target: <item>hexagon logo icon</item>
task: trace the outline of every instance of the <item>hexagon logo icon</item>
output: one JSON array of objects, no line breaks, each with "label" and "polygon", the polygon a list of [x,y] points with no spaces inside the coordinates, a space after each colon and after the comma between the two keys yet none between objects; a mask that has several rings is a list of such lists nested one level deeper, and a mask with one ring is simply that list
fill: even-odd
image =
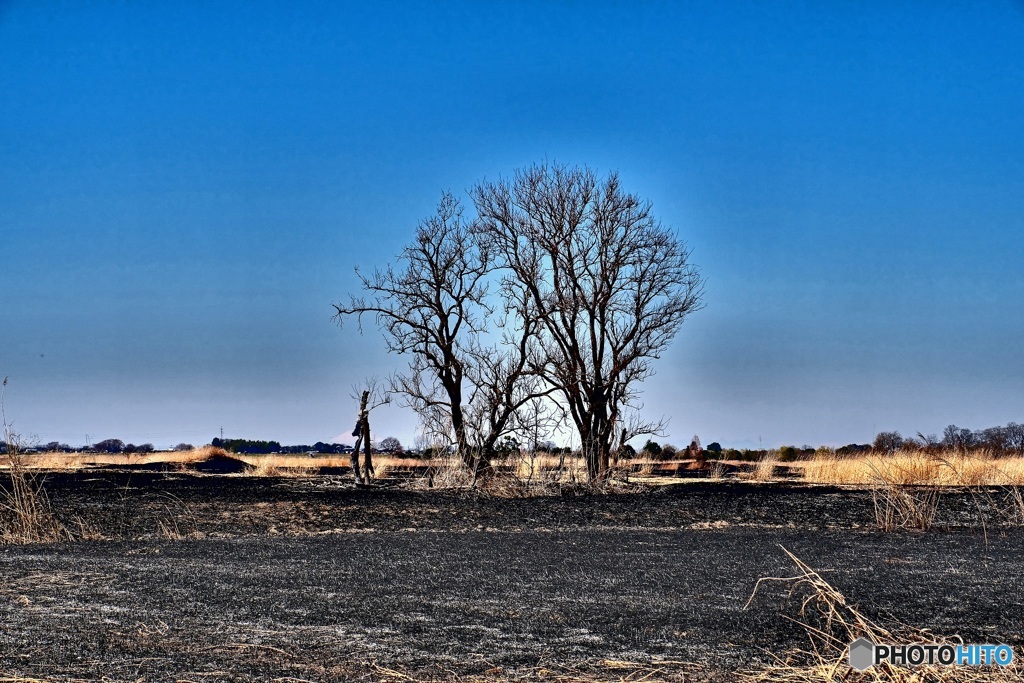
[{"label": "hexagon logo icon", "polygon": [[848,657],[849,665],[853,668],[859,671],[863,671],[873,665],[875,645],[868,639],[861,637],[850,644]]}]

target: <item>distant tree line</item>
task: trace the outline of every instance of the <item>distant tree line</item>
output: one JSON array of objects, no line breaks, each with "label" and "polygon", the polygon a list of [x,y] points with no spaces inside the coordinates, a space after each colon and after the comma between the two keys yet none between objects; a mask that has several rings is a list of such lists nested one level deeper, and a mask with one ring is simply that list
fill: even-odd
[{"label": "distant tree line", "polygon": [[[96,443],[84,446],[71,446],[65,443],[53,441],[38,445],[22,448],[24,452],[32,453],[45,452],[80,453],[107,453],[111,454],[132,453],[150,453],[156,450],[152,443],[137,444],[126,443],[119,439],[106,439]],[[6,444],[0,439],[0,451],[6,450]],[[184,449],[178,445],[173,450],[188,450],[193,447],[189,445]]]},{"label": "distant tree line", "polygon": [[638,453],[628,446],[619,457],[626,459],[637,457],[650,460],[668,461],[672,460],[700,458],[711,460],[726,460],[746,462],[756,462],[770,455],[781,462],[790,462],[798,460],[810,459],[823,450],[839,456],[850,456],[872,452],[872,446],[868,444],[849,444],[834,450],[827,448],[815,448],[807,445],[800,447],[788,445],[773,449],[747,449],[723,448],[719,442],[712,442],[705,448],[697,450],[692,442],[689,447],[681,449],[670,443],[661,444],[649,439]]},{"label": "distant tree line", "polygon": [[[881,454],[890,454],[900,450],[921,450],[929,452],[953,451],[967,453],[984,451],[995,456],[1024,456],[1024,425],[1011,422],[1006,425],[974,430],[950,425],[945,428],[941,437],[934,434],[926,435],[920,432],[913,437],[904,437],[898,431],[880,432],[871,444],[849,444],[835,449],[791,446],[782,446],[776,449],[725,449],[717,442],[713,442],[704,449],[704,458],[740,461],[757,461],[770,455],[782,462],[809,459],[824,451],[840,457],[858,456],[870,453]],[[649,440],[636,455],[631,448],[625,449],[619,456],[627,459],[635,455],[652,460],[670,460],[693,457],[685,448],[681,451],[671,444],[662,444]]]},{"label": "distant tree line", "polygon": [[284,454],[318,453],[323,454],[346,454],[352,451],[352,446],[346,444],[326,443],[319,441],[312,445],[303,444],[283,446],[280,442],[271,440],[227,439],[214,438],[211,442],[212,446],[221,448],[230,452],[244,454],[269,454],[273,453]]},{"label": "distant tree line", "polygon": [[149,453],[155,450],[153,444],[149,443],[138,445],[123,442],[119,439],[107,439],[93,444],[91,450],[102,453]]},{"label": "distant tree line", "polygon": [[[890,454],[900,450],[953,451],[966,453],[984,451],[996,456],[1024,456],[1024,425],[1011,422],[1006,425],[974,430],[948,425],[941,435],[917,433],[915,437],[904,437],[897,431],[880,432],[871,444],[849,444],[836,449],[788,446],[771,449],[725,449],[716,441],[701,449],[697,437],[687,448],[679,449],[671,443],[660,444],[649,439],[638,452],[628,444],[623,444],[618,453],[620,459],[640,458],[666,461],[679,459],[700,458],[742,461],[757,461],[771,455],[782,462],[809,459],[823,451],[842,457],[862,455],[867,453]],[[347,454],[353,450],[351,445],[318,441],[312,445],[282,445],[277,441],[214,438],[210,445],[241,454],[298,454],[302,453]],[[75,447],[56,441],[23,450],[30,452],[93,452],[114,454],[152,453],[155,449],[152,443],[136,445],[112,437],[84,447]],[[522,444],[510,434],[493,445],[494,460],[501,460],[524,450],[540,455],[554,456],[580,454],[567,447],[559,447],[550,441]],[[387,437],[372,446],[375,452],[415,458],[430,459],[449,456],[453,449],[449,446],[434,446],[416,450],[406,450],[396,437]],[[192,444],[181,443],[170,449],[177,451],[193,450]],[[0,451],[6,450],[6,444],[0,439]]]},{"label": "distant tree line", "polygon": [[1024,425],[1011,422],[1006,425],[977,430],[958,427],[952,424],[947,426],[940,437],[934,434],[928,435],[918,432],[916,437],[903,437],[898,431],[882,432],[877,435],[872,446],[875,452],[890,453],[898,450],[955,451],[961,452],[986,451],[998,456],[1024,455]]},{"label": "distant tree line", "polygon": [[[263,454],[276,453],[289,454],[314,452],[324,454],[347,454],[352,450],[352,446],[347,444],[317,442],[312,445],[301,445],[283,446],[277,441],[265,441],[242,439],[224,439],[214,438],[210,445],[223,448],[231,452],[247,454]],[[120,439],[111,438],[102,440],[86,446],[72,446],[62,442],[54,441],[18,449],[28,453],[47,452],[123,454],[151,453],[157,450],[152,443],[137,444],[127,443]],[[389,436],[374,448],[379,452],[392,453],[402,453],[403,449],[399,440]],[[175,451],[189,451],[195,448],[192,444],[181,442],[168,450]],[[0,451],[6,451],[7,444],[0,438]]]}]

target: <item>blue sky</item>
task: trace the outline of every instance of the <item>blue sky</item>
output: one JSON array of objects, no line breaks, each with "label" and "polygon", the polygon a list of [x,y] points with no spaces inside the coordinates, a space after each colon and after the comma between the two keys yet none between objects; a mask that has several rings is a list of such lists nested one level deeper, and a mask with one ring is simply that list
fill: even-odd
[{"label": "blue sky", "polygon": [[[330,304],[357,290],[352,268],[386,265],[447,189],[462,194],[475,183],[542,160],[588,165],[602,174],[618,169],[625,187],[651,200],[661,221],[679,232],[707,279],[706,308],[691,318],[644,388],[646,412],[671,419],[667,440],[684,445],[692,434],[737,447],[867,442],[880,430],[939,432],[949,423],[978,428],[1024,420],[1024,270],[1024,4],[1011,2],[377,3],[54,3],[0,2],[0,374],[11,377],[5,405],[19,432],[77,444],[113,437],[165,446],[182,441],[204,443],[217,434],[297,443],[327,440],[352,428],[352,383],[399,368],[405,361],[385,355],[379,333],[332,325]],[[390,406],[374,416],[375,432],[412,442],[414,418]]]}]

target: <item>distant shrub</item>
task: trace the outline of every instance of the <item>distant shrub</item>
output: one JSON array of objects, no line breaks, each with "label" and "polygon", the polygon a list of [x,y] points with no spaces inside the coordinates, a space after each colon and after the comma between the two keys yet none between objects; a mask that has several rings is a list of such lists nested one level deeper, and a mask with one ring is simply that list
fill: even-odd
[{"label": "distant shrub", "polygon": [[781,446],[777,452],[777,458],[779,462],[791,462],[796,461],[800,452],[795,446]]},{"label": "distant shrub", "polygon": [[740,460],[748,462],[757,462],[765,458],[770,452],[766,450],[759,450],[743,449],[741,452]]},{"label": "distant shrub", "polygon": [[883,454],[890,454],[898,450],[904,446],[904,439],[898,431],[882,432],[877,434],[871,447],[875,452]]},{"label": "distant shrub", "polygon": [[904,437],[901,448],[904,450],[925,450],[926,444],[922,441],[913,437]]},{"label": "distant shrub", "polygon": [[236,453],[247,454],[268,454],[281,452],[282,448],[280,443],[276,441],[250,440],[244,439],[224,439],[214,438],[211,442],[211,446],[222,448],[227,451]]},{"label": "distant shrub", "polygon": [[120,453],[125,450],[125,443],[118,439],[106,439],[93,445],[94,450],[103,453]]},{"label": "distant shrub", "polygon": [[660,457],[662,452],[662,447],[656,442],[652,440],[648,440],[642,449],[643,453],[648,457],[656,459]]},{"label": "distant shrub", "polygon": [[421,459],[426,460],[441,459],[446,458],[452,453],[446,446],[440,445],[435,445],[433,446],[429,446],[423,449],[420,454]]}]

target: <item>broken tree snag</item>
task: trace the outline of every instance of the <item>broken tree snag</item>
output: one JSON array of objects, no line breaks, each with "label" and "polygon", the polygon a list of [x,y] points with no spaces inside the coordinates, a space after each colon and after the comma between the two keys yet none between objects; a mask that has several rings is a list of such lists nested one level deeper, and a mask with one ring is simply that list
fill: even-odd
[{"label": "broken tree snag", "polygon": [[[350,459],[351,465],[356,483],[364,483],[368,484],[373,473],[370,440],[370,432],[367,405],[370,391],[362,391],[359,413],[353,433],[356,440]],[[359,458],[360,448],[365,442],[365,456],[363,477],[360,476]]]},{"label": "broken tree snag", "polygon": [[358,415],[355,427],[352,434],[356,439],[355,445],[350,455],[350,465],[354,475],[355,482],[360,483],[359,453],[362,437],[362,422],[361,415]]},{"label": "broken tree snag", "polygon": [[370,391],[363,391],[361,402],[362,430],[364,438],[364,460],[363,465],[364,483],[368,485],[375,474],[372,460],[371,441],[371,432],[369,420],[369,411],[366,407]]}]

